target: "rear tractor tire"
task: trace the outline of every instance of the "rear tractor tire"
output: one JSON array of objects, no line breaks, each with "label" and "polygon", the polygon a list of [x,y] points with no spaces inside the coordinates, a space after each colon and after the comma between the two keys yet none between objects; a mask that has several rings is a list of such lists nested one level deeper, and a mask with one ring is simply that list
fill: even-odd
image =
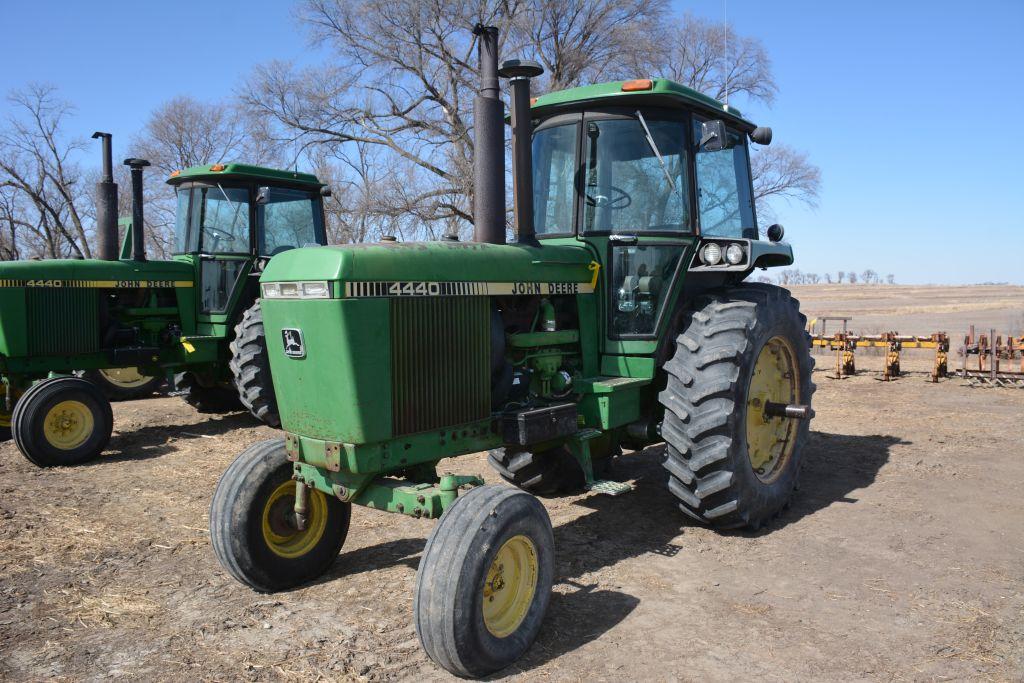
[{"label": "rear tractor tire", "polygon": [[154,377],[141,374],[136,367],[125,367],[83,371],[77,375],[96,384],[109,400],[114,401],[134,400],[150,396],[159,388],[164,381],[164,377],[158,376]]},{"label": "rear tractor tire", "polygon": [[461,496],[445,511],[428,540],[418,569],[413,609],[416,630],[423,649],[435,663],[457,676],[480,677],[507,667],[524,654],[538,634],[549,602],[554,572],[554,540],[547,511],[536,498],[524,492],[498,485],[486,485],[471,490]]},{"label": "rear tractor tire", "polygon": [[258,299],[250,308],[245,311],[241,320],[235,327],[235,339],[229,344],[232,355],[230,366],[241,403],[258,419],[270,427],[279,428],[281,424],[268,356],[265,331],[260,301]]},{"label": "rear tractor tire", "polygon": [[218,386],[205,386],[194,373],[185,371],[174,375],[173,382],[173,389],[175,394],[180,396],[184,401],[201,413],[208,413],[219,414],[237,411],[242,409],[236,392],[229,388]]},{"label": "rear tractor tire", "polygon": [[770,285],[746,284],[709,293],[697,301],[677,340],[674,356],[664,365],[667,383],[659,398],[665,409],[661,432],[667,445],[664,466],[669,472],[668,488],[679,500],[681,510],[697,521],[721,529],[758,528],[776,516],[788,503],[795,488],[809,431],[809,419],[772,416],[766,405],[810,405],[815,386],[810,379],[814,364],[805,330],[806,319],[787,290]]},{"label": "rear tractor tire", "polygon": [[211,543],[215,554],[223,568],[234,578],[260,592],[273,592],[289,589],[308,582],[323,574],[335,560],[343,545],[349,529],[351,506],[316,489],[309,490],[309,511],[306,528],[299,531],[293,514],[297,483],[292,479],[293,465],[287,458],[283,439],[275,439],[254,444],[238,456],[220,478],[211,503],[210,518]]},{"label": "rear tractor tire", "polygon": [[95,385],[84,379],[76,377],[59,377],[39,382],[24,393],[15,406],[12,417],[12,434],[18,448],[29,461],[40,467],[76,465],[97,458],[108,445],[112,433],[113,417],[109,401]]}]

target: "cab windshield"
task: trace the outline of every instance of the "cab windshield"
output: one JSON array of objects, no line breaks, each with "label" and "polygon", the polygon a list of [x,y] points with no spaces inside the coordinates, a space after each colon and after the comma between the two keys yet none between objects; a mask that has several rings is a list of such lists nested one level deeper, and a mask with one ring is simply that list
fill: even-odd
[{"label": "cab windshield", "polygon": [[201,252],[207,254],[250,254],[252,239],[251,221],[253,216],[252,203],[257,197],[255,216],[258,228],[258,251],[260,255],[273,255],[292,248],[321,243],[324,229],[319,193],[296,189],[276,187],[232,187],[218,184],[214,186],[194,186],[178,188],[175,239],[175,253]]},{"label": "cab windshield", "polygon": [[534,135],[533,145],[535,198],[535,226],[538,234],[560,234],[573,232],[574,199],[578,191],[583,199],[583,231],[588,232],[688,232],[692,230],[689,209],[687,167],[686,124],[679,120],[660,120],[636,111],[636,114],[589,120],[584,123],[583,168],[576,161],[578,123],[543,128]]}]

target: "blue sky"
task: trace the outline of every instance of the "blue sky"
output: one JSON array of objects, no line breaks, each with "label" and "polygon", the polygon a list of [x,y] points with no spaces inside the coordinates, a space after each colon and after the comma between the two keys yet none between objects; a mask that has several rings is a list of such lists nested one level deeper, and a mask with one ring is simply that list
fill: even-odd
[{"label": "blue sky", "polygon": [[[819,209],[781,203],[775,211],[797,253],[797,268],[815,272],[873,269],[905,283],[969,283],[1000,280],[1024,285],[1024,219],[1018,206],[1022,195],[1020,111],[1024,110],[1024,54],[1018,45],[1024,32],[1024,1],[934,2],[762,2],[731,0],[728,19],[739,33],[761,38],[772,57],[779,93],[773,107],[743,107],[750,119],[774,127],[775,139],[809,152],[824,174]],[[188,94],[207,101],[230,97],[255,64],[275,59],[314,63],[328,56],[309,47],[286,2],[223,0],[200,2],[3,2],[0,6],[8,31],[0,45],[0,93],[33,81],[53,83],[78,108],[70,129],[85,136],[100,128],[115,133],[115,141],[126,142],[151,110],[173,95]],[[723,17],[723,0],[676,1],[674,7],[714,19]]]}]

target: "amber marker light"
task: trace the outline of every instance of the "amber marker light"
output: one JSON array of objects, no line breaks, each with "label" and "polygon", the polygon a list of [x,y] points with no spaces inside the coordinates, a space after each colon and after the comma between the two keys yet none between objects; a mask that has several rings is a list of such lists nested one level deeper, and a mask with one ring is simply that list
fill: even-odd
[{"label": "amber marker light", "polygon": [[624,92],[631,92],[649,90],[653,89],[653,81],[650,79],[636,79],[627,81],[622,84],[621,89]]},{"label": "amber marker light", "polygon": [[224,170],[226,168],[224,164],[220,163],[216,163],[218,164],[215,164],[210,167],[210,171],[215,172],[220,172]]}]

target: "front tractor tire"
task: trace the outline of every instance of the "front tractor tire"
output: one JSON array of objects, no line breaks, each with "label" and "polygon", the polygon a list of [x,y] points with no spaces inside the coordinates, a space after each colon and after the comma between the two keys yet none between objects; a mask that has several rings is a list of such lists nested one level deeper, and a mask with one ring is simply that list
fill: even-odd
[{"label": "front tractor tire", "polygon": [[279,428],[281,424],[268,356],[265,331],[260,301],[258,299],[250,308],[245,311],[241,320],[235,327],[235,339],[229,344],[232,356],[230,366],[241,403],[259,420],[271,427]]},{"label": "front tractor tire", "polygon": [[658,397],[665,410],[661,431],[667,446],[664,466],[669,472],[668,488],[678,498],[682,511],[699,522],[721,529],[758,528],[776,516],[788,503],[795,488],[809,431],[809,419],[773,416],[767,405],[810,405],[814,387],[811,378],[814,363],[805,332],[806,319],[787,290],[770,285],[748,284],[712,292],[698,300],[676,342],[675,354],[664,366],[667,384]]},{"label": "front tractor tire", "polygon": [[425,651],[433,661],[451,673],[465,677],[484,676],[508,666],[524,654],[538,634],[549,602],[554,572],[554,542],[550,520],[542,504],[530,494],[503,486],[486,484],[459,496],[443,515],[428,540],[418,569],[413,608],[416,632]]},{"label": "front tractor tire", "polygon": [[267,593],[289,589],[308,582],[323,574],[335,560],[343,545],[349,529],[351,506],[314,488],[308,491],[308,515],[305,529],[299,531],[294,514],[296,483],[292,478],[293,466],[287,459],[283,438],[254,444],[238,456],[220,478],[211,503],[210,514],[211,543],[218,561],[232,577],[258,591]]},{"label": "front tractor tire", "polygon": [[18,448],[28,460],[39,467],[66,466],[80,464],[98,457],[106,447],[112,434],[113,418],[110,403],[100,390],[89,381],[76,377],[61,377],[41,381],[25,392],[15,405],[12,417],[12,434]]}]

